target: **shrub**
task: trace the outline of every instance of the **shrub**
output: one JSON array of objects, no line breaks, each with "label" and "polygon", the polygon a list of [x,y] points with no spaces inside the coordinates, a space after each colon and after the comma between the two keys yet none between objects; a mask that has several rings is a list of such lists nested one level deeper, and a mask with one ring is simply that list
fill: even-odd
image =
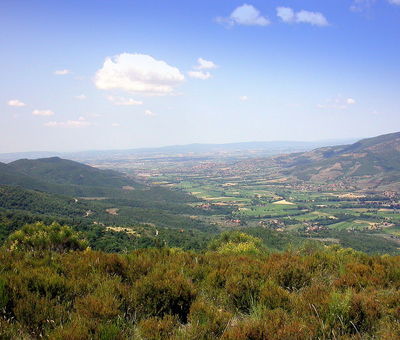
[{"label": "shrub", "polygon": [[225,232],[211,242],[209,246],[210,250],[216,251],[222,254],[259,254],[266,250],[262,243],[262,240],[256,237],[246,234],[242,232]]},{"label": "shrub", "polygon": [[19,230],[10,235],[6,243],[6,247],[10,250],[15,251],[54,251],[62,253],[72,250],[83,250],[87,248],[88,244],[86,241],[80,239],[78,234],[73,231],[70,227],[61,225],[57,223],[53,223],[50,225],[46,225],[41,222],[36,222],[38,223],[26,225]]},{"label": "shrub", "polygon": [[140,321],[138,325],[139,332],[141,337],[146,340],[162,340],[170,338],[174,332],[174,331],[178,324],[177,318],[171,315],[165,315],[163,318],[153,317]]},{"label": "shrub", "polygon": [[290,310],[291,306],[290,293],[273,282],[271,281],[267,281],[262,288],[260,294],[260,303],[268,309],[273,309],[280,308]]},{"label": "shrub", "polygon": [[203,340],[220,338],[233,315],[225,310],[218,308],[208,301],[203,298],[198,298],[191,306],[189,317],[190,327],[187,333],[187,337],[191,339],[201,339]]},{"label": "shrub", "polygon": [[181,322],[186,322],[190,306],[196,295],[193,284],[179,273],[172,270],[168,271],[156,270],[140,280],[136,281],[133,287],[133,306],[140,320],[149,317],[162,317],[165,315],[170,314],[178,317]]}]

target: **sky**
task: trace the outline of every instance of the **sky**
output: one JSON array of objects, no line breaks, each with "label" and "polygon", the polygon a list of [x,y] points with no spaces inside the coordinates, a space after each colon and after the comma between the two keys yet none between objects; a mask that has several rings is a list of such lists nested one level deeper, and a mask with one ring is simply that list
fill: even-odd
[{"label": "sky", "polygon": [[122,149],[196,143],[223,143],[249,141],[309,141],[370,137],[400,130],[400,0],[265,0],[259,1],[205,0],[0,0],[0,7],[0,152],[39,151],[73,151],[103,149]]}]

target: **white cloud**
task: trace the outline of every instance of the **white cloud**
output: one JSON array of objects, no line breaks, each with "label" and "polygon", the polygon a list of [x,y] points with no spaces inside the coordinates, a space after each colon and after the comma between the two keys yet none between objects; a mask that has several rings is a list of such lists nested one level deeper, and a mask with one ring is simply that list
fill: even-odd
[{"label": "white cloud", "polygon": [[145,110],[145,112],[144,112],[146,116],[155,116],[156,114],[150,110]]},{"label": "white cloud", "polygon": [[248,96],[240,96],[239,99],[241,101],[247,101],[249,99]]},{"label": "white cloud", "polygon": [[254,26],[266,26],[270,24],[270,21],[265,17],[261,15],[260,11],[253,6],[248,4],[244,4],[238,7],[231,13],[229,17],[225,18],[226,17],[220,17],[216,18],[217,22],[231,26],[235,25],[235,24],[239,25]]},{"label": "white cloud", "polygon": [[54,71],[54,75],[66,75],[70,73],[70,70],[66,69],[62,69],[64,70],[58,70]]},{"label": "white cloud", "polygon": [[21,101],[17,99],[12,99],[7,102],[7,105],[14,107],[23,107],[27,105]]},{"label": "white cloud", "polygon": [[111,126],[114,127],[118,127],[121,125],[118,123],[112,123]]},{"label": "white cloud", "polygon": [[303,10],[301,11],[296,13],[296,18],[297,22],[302,23],[308,23],[312,25],[321,26],[325,26],[329,25],[329,24],[327,20],[323,14],[318,12],[312,12]]},{"label": "white cloud", "polygon": [[356,100],[355,99],[350,97],[346,98],[344,98],[340,95],[339,95],[335,97],[335,98],[327,100],[324,104],[318,104],[317,107],[323,109],[330,109],[345,110],[349,108],[349,106],[356,104]]},{"label": "white cloud", "polygon": [[329,25],[328,21],[322,13],[318,12],[314,12],[303,10],[296,12],[291,8],[287,7],[277,7],[277,15],[283,22],[288,23],[306,23],[317,26],[325,26]]},{"label": "white cloud", "polygon": [[84,100],[88,97],[86,95],[82,94],[75,96],[76,99],[80,100]]},{"label": "white cloud", "polygon": [[218,67],[214,62],[206,60],[202,58],[198,58],[197,63],[198,61],[198,65],[194,67],[199,70],[210,69],[214,69]]},{"label": "white cloud", "polygon": [[277,12],[277,16],[280,17],[283,22],[292,23],[290,22],[295,22],[295,17],[296,17],[295,13],[293,9],[288,7],[278,7],[276,8]]},{"label": "white cloud", "polygon": [[199,71],[189,71],[188,74],[191,78],[199,79],[204,80],[211,78],[212,76],[209,72]]},{"label": "white cloud", "polygon": [[200,58],[199,57],[197,61],[198,63],[199,64],[193,67],[198,71],[193,70],[188,72],[188,75],[192,78],[204,80],[208,79],[212,77],[211,73],[203,70],[205,70],[214,69],[218,67],[214,62]]},{"label": "white cloud", "polygon": [[51,110],[39,110],[37,109],[33,111],[32,112],[33,115],[42,116],[49,116],[54,115],[54,112]]},{"label": "white cloud", "polygon": [[114,105],[121,106],[129,106],[142,105],[143,103],[142,101],[138,101],[131,98],[109,96],[108,96],[107,95],[107,99],[113,103]]},{"label": "white cloud", "polygon": [[389,2],[390,3],[396,5],[400,5],[400,0],[388,0]]},{"label": "white cloud", "polygon": [[356,104],[356,103],[355,99],[351,98],[347,98],[346,101],[347,104],[351,105]]},{"label": "white cloud", "polygon": [[102,68],[98,70],[95,76],[95,84],[99,89],[106,90],[117,89],[133,93],[138,93],[148,95],[162,95],[173,94],[175,87],[184,81],[184,76],[178,68],[169,65],[164,61],[155,59],[149,55],[123,53],[116,56],[106,58]]},{"label": "white cloud", "polygon": [[44,124],[45,126],[50,127],[54,127],[73,128],[79,128],[86,127],[92,125],[90,122],[86,121],[87,120],[83,117],[80,117],[76,120],[69,120],[64,122],[56,121],[51,121]]}]

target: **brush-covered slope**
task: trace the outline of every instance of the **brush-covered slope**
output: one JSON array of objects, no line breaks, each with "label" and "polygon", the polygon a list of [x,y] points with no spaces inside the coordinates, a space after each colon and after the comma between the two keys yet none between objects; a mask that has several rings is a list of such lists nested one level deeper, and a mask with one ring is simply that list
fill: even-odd
[{"label": "brush-covered slope", "polygon": [[342,180],[343,179],[352,180],[362,187],[367,188],[395,189],[399,186],[400,178],[400,132],[365,139],[350,145],[327,147],[314,150],[309,152],[280,156],[273,159],[284,169],[284,173],[298,178],[304,180],[309,180],[315,182],[322,182]]}]

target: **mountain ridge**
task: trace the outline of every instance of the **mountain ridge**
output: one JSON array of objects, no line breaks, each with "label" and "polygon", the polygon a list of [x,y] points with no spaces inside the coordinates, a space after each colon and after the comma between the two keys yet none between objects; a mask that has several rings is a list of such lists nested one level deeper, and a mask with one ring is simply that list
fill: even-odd
[{"label": "mountain ridge", "polygon": [[362,187],[367,188],[376,188],[380,187],[383,189],[388,185],[397,183],[394,187],[400,187],[400,132],[397,132],[370,138],[364,139],[352,144],[320,148],[307,152],[276,156],[271,158],[275,163],[282,167],[284,174],[303,180],[314,182],[325,182],[341,180],[352,180]]}]

